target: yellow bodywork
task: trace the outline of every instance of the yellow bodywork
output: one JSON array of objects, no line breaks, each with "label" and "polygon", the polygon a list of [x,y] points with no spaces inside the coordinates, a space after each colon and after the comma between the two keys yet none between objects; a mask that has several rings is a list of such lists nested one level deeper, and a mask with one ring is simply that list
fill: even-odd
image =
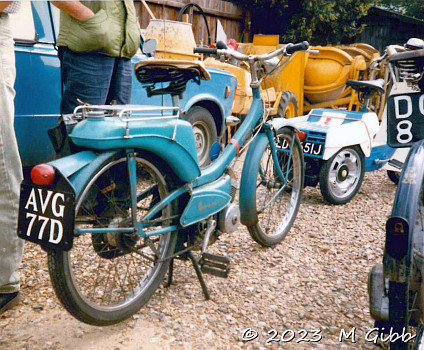
[{"label": "yellow bodywork", "polygon": [[[262,81],[262,97],[265,102],[268,112],[272,115],[276,115],[281,97],[282,91],[291,91],[295,93],[297,99],[299,115],[303,113],[303,91],[304,69],[308,54],[303,52],[299,52],[291,56],[280,56],[281,64],[279,68],[271,75],[265,77]],[[229,71],[237,77],[238,83],[233,106],[233,114],[238,115],[244,115],[248,113],[252,100],[252,91],[250,87],[250,76],[248,66],[244,64],[238,66],[219,61],[213,58],[208,58],[204,61],[206,66],[222,69]],[[244,54],[264,54],[276,50],[284,45],[278,44],[279,35],[255,35],[253,43],[243,44],[239,44]]]},{"label": "yellow bodywork", "polygon": [[[345,84],[347,79],[364,80],[369,78],[369,67],[372,60],[380,56],[378,51],[368,44],[360,44],[329,46],[314,46],[309,50],[318,50],[319,54],[311,54],[303,52],[298,52],[291,56],[280,57],[281,61],[280,67],[270,75],[263,78],[262,83],[262,96],[271,115],[276,115],[283,91],[291,91],[296,95],[299,115],[309,112],[313,108],[345,108],[351,110],[357,110],[359,106],[357,95],[350,87],[346,88]],[[247,66],[236,66],[209,58],[205,61],[205,65],[230,71],[237,77],[238,83],[233,110],[233,114],[246,114],[249,110],[252,98],[252,93],[250,87],[250,77]],[[285,44],[279,44],[279,35],[255,35],[252,43],[239,43],[243,53],[248,54],[264,54],[275,50]]]},{"label": "yellow bodywork", "polygon": [[[311,54],[299,51],[291,56],[280,56],[280,63],[278,68],[269,75],[265,76],[262,81],[262,95],[267,111],[272,115],[276,115],[283,92],[290,91],[295,94],[298,106],[298,114],[302,115],[314,108],[322,107],[327,108],[346,108],[350,110],[359,108],[358,100],[355,92],[350,88],[345,87],[346,79],[368,79],[368,68],[371,61],[379,56],[378,51],[366,44],[354,44],[334,46],[314,46],[310,50],[318,50],[319,54]],[[157,49],[155,57],[161,59],[194,60],[199,59],[199,55],[192,54],[195,42],[191,24],[187,23],[164,20],[151,20],[144,33],[144,38],[157,39]],[[213,58],[207,58],[204,62],[206,66],[227,70],[234,74],[238,81],[232,113],[236,115],[244,115],[248,113],[252,101],[249,68],[245,63],[238,65],[222,62]],[[275,50],[285,44],[279,44],[279,35],[264,35],[256,34],[252,43],[244,43],[238,44],[244,54],[264,54]]]}]

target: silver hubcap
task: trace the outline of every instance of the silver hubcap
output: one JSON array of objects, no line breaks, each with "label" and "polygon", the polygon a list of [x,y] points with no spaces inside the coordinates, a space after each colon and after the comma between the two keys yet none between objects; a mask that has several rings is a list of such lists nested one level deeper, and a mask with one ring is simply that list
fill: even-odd
[{"label": "silver hubcap", "polygon": [[354,149],[347,149],[339,152],[332,162],[328,176],[329,185],[333,195],[339,198],[345,198],[353,193],[358,183],[361,173],[362,167],[359,155]]},{"label": "silver hubcap", "polygon": [[196,122],[193,126],[194,137],[198,156],[199,164],[202,165],[208,160],[209,156],[209,151],[211,147],[211,136],[208,128],[206,124],[202,122]]}]

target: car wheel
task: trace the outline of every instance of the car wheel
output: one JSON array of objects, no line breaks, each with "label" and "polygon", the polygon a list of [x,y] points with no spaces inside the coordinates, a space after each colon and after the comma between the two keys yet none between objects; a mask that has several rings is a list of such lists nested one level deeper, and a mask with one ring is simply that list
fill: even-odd
[{"label": "car wheel", "polygon": [[200,167],[203,167],[211,163],[209,153],[212,146],[217,140],[217,130],[214,119],[212,115],[206,108],[198,106],[190,108],[186,115],[186,120],[192,123],[199,164]]}]

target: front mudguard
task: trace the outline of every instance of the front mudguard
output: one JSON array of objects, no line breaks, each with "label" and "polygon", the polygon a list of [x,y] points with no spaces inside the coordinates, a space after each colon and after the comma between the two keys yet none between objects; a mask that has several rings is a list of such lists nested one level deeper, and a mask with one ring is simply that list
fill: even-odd
[{"label": "front mudguard", "polygon": [[256,209],[256,195],[257,177],[259,170],[261,158],[267,147],[269,142],[267,135],[264,133],[259,133],[251,143],[247,152],[243,167],[239,195],[239,202],[241,219],[241,223],[248,227],[255,225],[258,221],[258,215]]},{"label": "front mudguard", "polygon": [[[399,283],[405,283],[410,273],[409,271],[413,256],[416,259],[424,254],[424,237],[422,231],[415,229],[420,202],[420,196],[422,196],[422,189],[424,174],[424,139],[413,145],[404,164],[396,193],[391,215],[386,224],[386,235],[384,259],[384,274],[392,281]],[[421,271],[424,271],[424,264],[420,259],[415,261]],[[415,250],[417,254],[413,254]]]}]

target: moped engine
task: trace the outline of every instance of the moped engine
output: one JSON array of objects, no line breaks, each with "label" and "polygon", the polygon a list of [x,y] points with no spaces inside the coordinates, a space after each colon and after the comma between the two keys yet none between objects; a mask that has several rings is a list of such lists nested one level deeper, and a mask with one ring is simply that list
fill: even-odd
[{"label": "moped engine", "polygon": [[235,231],[238,227],[240,223],[240,210],[238,205],[232,203],[228,205],[218,214],[218,229],[223,232],[227,233],[231,233]]},{"label": "moped engine", "polygon": [[385,286],[385,282],[383,274],[383,264],[376,264],[372,269],[369,274],[368,283],[368,291],[369,297],[370,313],[372,318],[378,321],[389,321],[389,308],[388,297],[384,294]]}]

